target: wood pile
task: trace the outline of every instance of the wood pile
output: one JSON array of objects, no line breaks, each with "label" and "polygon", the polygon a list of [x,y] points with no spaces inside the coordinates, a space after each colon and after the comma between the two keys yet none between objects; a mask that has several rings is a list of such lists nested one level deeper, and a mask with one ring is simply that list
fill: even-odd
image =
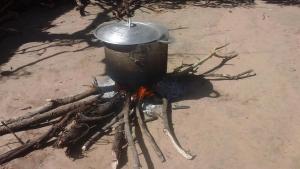
[{"label": "wood pile", "polygon": [[[116,86],[116,94],[109,98],[103,97],[103,91],[95,79],[87,91],[72,96],[56,99],[48,99],[46,104],[22,116],[6,120],[1,122],[0,131],[0,136],[11,134],[18,140],[20,146],[0,155],[0,163],[1,165],[15,159],[26,155],[31,152],[51,145],[57,148],[66,148],[65,154],[70,157],[81,155],[85,152],[102,137],[107,134],[114,133],[114,139],[112,143],[112,168],[117,168],[124,148],[128,148],[133,164],[132,168],[137,169],[141,167],[136,148],[136,143],[137,137],[133,129],[139,127],[142,134],[142,138],[148,141],[161,162],[165,162],[165,157],[149,131],[146,123],[160,118],[163,125],[162,130],[170,141],[178,153],[185,158],[190,160],[194,157],[190,153],[182,148],[178,142],[172,129],[169,116],[172,110],[170,100],[165,96],[158,93],[155,89],[155,84],[148,86],[141,86],[134,90],[129,90],[121,86]],[[218,69],[216,67],[201,74],[196,75],[198,68],[208,60],[214,57],[222,59],[221,65],[236,57],[236,53],[225,57],[217,52],[228,45],[215,48],[210,54],[193,64],[183,64],[167,74],[165,78],[183,78],[187,76],[196,76],[200,78],[211,78],[219,80],[237,80],[250,77],[256,74],[251,70],[246,71],[233,76],[225,74],[213,74],[212,72]],[[37,138],[25,141],[18,136],[17,132],[41,128],[46,126],[51,126],[49,129]],[[151,112],[151,115],[147,118],[142,106],[146,99],[158,99],[162,106],[161,112]]]}]

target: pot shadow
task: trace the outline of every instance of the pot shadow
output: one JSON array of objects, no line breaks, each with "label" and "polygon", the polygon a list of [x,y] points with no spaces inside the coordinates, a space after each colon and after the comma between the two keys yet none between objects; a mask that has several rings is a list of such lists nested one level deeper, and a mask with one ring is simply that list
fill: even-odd
[{"label": "pot shadow", "polygon": [[197,100],[206,97],[212,98],[216,98],[220,96],[219,92],[214,89],[213,85],[210,80],[204,78],[203,76],[199,75],[186,75],[179,77],[168,76],[168,73],[165,79],[164,77],[163,80],[157,83],[157,84],[154,88],[155,91],[159,93],[162,97],[166,97],[169,101],[173,102],[177,102],[185,100]]},{"label": "pot shadow", "polygon": [[182,77],[180,80],[180,81],[184,86],[184,93],[183,97],[176,99],[173,101],[190,100],[197,100],[205,97],[214,98],[218,98],[220,95],[220,93],[214,89],[213,85],[210,80],[206,79],[202,76],[192,75],[187,75],[189,76]]},{"label": "pot shadow", "polygon": [[203,97],[216,98],[220,96],[220,93],[214,89],[213,85],[210,80],[205,79],[203,76],[197,76],[193,75],[195,76],[188,76],[184,78],[185,89],[185,93],[183,97],[177,100],[177,101],[184,100],[197,100],[203,98]]}]

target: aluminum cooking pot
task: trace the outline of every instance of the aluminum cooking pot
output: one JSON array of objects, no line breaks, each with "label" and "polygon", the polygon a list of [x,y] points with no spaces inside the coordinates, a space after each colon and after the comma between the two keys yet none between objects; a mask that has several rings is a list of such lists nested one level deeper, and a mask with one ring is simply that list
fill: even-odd
[{"label": "aluminum cooking pot", "polygon": [[169,37],[168,30],[161,25],[153,23],[131,22],[120,22],[101,25],[93,32],[95,36],[105,44],[105,55],[106,71],[109,76],[118,83],[130,88],[135,88],[141,85],[153,83],[159,80],[166,74],[167,68],[167,61]]}]

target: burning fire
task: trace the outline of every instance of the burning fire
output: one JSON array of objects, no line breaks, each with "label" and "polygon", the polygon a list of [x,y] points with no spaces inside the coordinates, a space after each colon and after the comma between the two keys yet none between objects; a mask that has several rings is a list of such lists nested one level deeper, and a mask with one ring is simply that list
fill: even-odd
[{"label": "burning fire", "polygon": [[[132,99],[136,101],[140,101],[144,99],[145,97],[149,97],[154,95],[154,92],[148,87],[144,86],[140,86],[131,96]],[[118,90],[121,91],[127,91],[128,87],[123,85],[118,84],[116,85]]]},{"label": "burning fire", "polygon": [[153,96],[154,94],[150,89],[144,86],[142,86],[138,88],[136,93],[136,97],[139,101],[144,99],[145,97],[149,96]]}]

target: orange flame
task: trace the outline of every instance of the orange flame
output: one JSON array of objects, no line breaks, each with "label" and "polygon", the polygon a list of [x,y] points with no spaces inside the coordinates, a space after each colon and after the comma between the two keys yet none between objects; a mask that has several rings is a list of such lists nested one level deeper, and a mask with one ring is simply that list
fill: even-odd
[{"label": "orange flame", "polygon": [[148,96],[153,96],[154,95],[152,91],[144,86],[140,86],[142,87],[139,87],[136,93],[137,95],[138,100],[141,100]]}]

